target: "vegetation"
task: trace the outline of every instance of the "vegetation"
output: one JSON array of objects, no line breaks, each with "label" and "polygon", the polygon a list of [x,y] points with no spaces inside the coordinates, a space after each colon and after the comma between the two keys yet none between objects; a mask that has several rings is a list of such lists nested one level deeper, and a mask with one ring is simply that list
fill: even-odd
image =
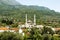
[{"label": "vegetation", "polygon": [[[25,20],[25,14],[28,14],[28,19],[31,19],[33,22],[33,15],[36,14],[37,22],[37,24],[47,25],[55,27],[60,27],[60,13],[58,12],[53,11],[55,10],[51,10],[45,7],[33,6],[28,6],[18,5],[14,6],[16,5],[1,5],[0,8],[0,21],[4,20],[4,19],[8,20],[6,19],[11,20],[13,20],[13,23],[15,19],[15,22],[23,22],[24,24]],[[18,8],[17,9],[17,7],[18,7]]]},{"label": "vegetation", "polygon": [[9,32],[2,32],[4,33],[0,33],[0,40],[23,40],[23,38],[21,34]]},{"label": "vegetation", "polygon": [[[56,36],[54,33],[54,35],[47,33],[43,33],[42,35],[42,31],[44,31],[37,28],[33,27],[33,28],[30,29],[32,30],[24,32],[24,35],[22,35],[22,33],[15,32],[17,33],[13,32],[15,33],[11,32],[6,32],[0,33],[0,40],[60,40],[60,35],[57,34]],[[50,31],[52,31],[51,29]],[[46,30],[46,29],[45,28],[45,30]],[[29,33],[29,34],[28,35],[28,33]]]},{"label": "vegetation", "polygon": [[[18,27],[18,23],[21,22],[21,24],[24,24],[25,21],[25,14],[27,14],[28,15],[28,19],[32,20],[33,21],[33,15],[36,14],[36,18],[38,19],[36,20],[37,22],[36,22],[37,24],[48,25],[48,26],[52,26],[52,27],[60,27],[60,12],[55,12],[54,10],[50,10],[49,8],[46,7],[43,7],[43,6],[26,6],[26,5],[19,5],[19,3],[16,2],[16,1],[13,1],[11,0],[10,2],[9,1],[7,1],[6,0],[4,1],[4,0],[2,1],[2,0],[0,1],[0,26],[4,26],[5,27],[6,25],[9,25],[9,27]],[[27,29],[24,31],[24,35],[22,35],[21,33],[20,34],[18,32],[15,32],[13,33],[13,32],[3,32],[3,33],[0,33],[0,40],[60,40],[60,31],[55,32],[50,28],[49,27],[44,27],[43,29],[39,29],[34,27],[29,30]],[[10,2],[12,2],[11,4]],[[13,4],[13,2],[15,3]],[[55,33],[57,33],[55,34]],[[6,1],[6,2],[5,1]],[[16,2],[16,3],[15,2]],[[18,5],[17,4],[18,4]],[[57,34],[57,35],[56,35]]]}]

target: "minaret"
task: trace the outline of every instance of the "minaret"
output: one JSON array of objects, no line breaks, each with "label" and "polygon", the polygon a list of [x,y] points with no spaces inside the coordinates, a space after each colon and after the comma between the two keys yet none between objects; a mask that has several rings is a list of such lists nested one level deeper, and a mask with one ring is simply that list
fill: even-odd
[{"label": "minaret", "polygon": [[26,26],[27,24],[27,13],[26,15]]},{"label": "minaret", "polygon": [[34,13],[34,25],[36,25],[36,15]]}]

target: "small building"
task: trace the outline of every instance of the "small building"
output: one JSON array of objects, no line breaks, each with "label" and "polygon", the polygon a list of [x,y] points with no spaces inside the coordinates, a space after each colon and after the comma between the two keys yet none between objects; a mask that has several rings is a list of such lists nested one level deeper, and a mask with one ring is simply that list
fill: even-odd
[{"label": "small building", "polygon": [[60,31],[60,28],[54,28],[55,31]]},{"label": "small building", "polygon": [[8,31],[10,29],[5,27],[0,27],[0,32]]},{"label": "small building", "polygon": [[0,27],[0,32],[6,32],[4,31],[9,32],[16,32],[20,29],[16,28],[10,28],[4,27]]}]

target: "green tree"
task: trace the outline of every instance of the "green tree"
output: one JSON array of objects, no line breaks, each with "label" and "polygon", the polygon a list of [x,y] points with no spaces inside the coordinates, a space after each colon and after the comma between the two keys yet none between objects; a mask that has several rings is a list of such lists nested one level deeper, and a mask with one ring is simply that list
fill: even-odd
[{"label": "green tree", "polygon": [[54,32],[51,28],[52,27],[48,27],[44,26],[42,30],[42,34],[52,34],[53,36]]},{"label": "green tree", "polygon": [[8,32],[4,32],[0,34],[0,40],[23,40],[23,36],[22,35],[18,33]]},{"label": "green tree", "polygon": [[37,28],[33,27],[30,32],[31,35],[30,36],[31,39],[36,40],[42,40],[42,38],[41,31]]}]

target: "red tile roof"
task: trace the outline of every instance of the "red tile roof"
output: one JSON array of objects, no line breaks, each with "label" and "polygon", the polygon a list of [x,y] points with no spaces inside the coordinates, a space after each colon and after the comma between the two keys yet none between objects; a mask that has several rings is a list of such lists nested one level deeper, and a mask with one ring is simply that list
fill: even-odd
[{"label": "red tile roof", "polygon": [[4,27],[0,27],[0,30],[13,30],[18,31],[20,29],[16,28],[10,28]]},{"label": "red tile roof", "polygon": [[60,28],[55,28],[54,27],[55,31],[60,31]]},{"label": "red tile roof", "polygon": [[16,28],[10,28],[10,30],[13,30],[18,31],[20,29]]},{"label": "red tile roof", "polygon": [[9,28],[3,27],[1,27],[0,30],[9,30]]}]

